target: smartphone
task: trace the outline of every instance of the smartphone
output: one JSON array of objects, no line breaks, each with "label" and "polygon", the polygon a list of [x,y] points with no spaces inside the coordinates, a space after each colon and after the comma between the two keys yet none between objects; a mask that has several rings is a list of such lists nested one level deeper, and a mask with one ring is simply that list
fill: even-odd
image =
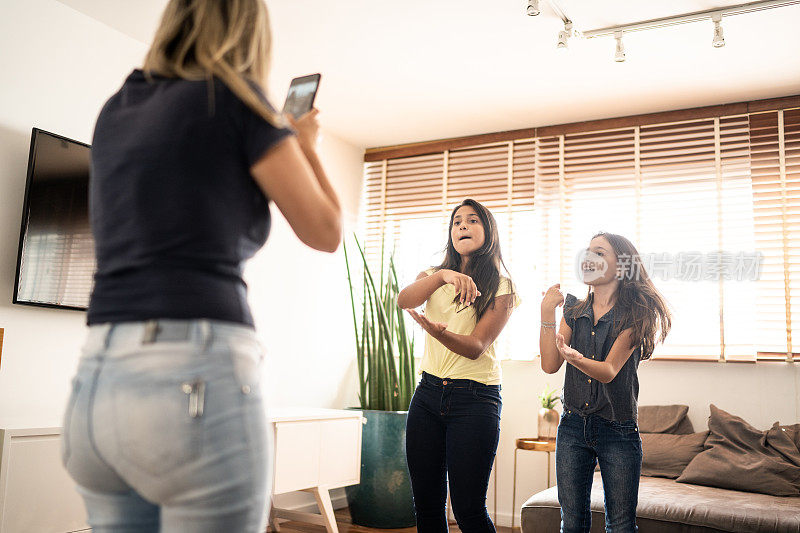
[{"label": "smartphone", "polygon": [[301,117],[312,109],[321,77],[322,76],[319,73],[295,78],[291,81],[282,112],[292,115],[295,119]]}]

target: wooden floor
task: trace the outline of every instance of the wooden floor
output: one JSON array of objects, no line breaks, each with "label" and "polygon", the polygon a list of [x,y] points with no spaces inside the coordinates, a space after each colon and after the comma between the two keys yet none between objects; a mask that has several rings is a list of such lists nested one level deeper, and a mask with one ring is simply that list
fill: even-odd
[{"label": "wooden floor", "polygon": [[[416,527],[396,529],[380,529],[364,527],[352,524],[348,509],[342,509],[335,511],[339,533],[416,533]],[[290,521],[285,522],[281,522],[279,526],[281,533],[326,533],[325,526]],[[512,533],[510,527],[497,527],[498,533]],[[450,533],[456,533],[460,531],[458,527],[455,523],[450,523]],[[519,533],[519,527],[515,527],[514,531]]]}]

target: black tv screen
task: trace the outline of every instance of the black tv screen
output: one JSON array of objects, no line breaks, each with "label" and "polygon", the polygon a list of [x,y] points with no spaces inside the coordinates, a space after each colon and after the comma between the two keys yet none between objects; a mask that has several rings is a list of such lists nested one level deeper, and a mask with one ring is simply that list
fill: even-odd
[{"label": "black tv screen", "polygon": [[13,298],[13,303],[85,310],[88,306],[95,268],[94,242],[90,230],[88,211],[88,190],[90,159],[90,146],[34,127],[30,147],[25,198],[23,208],[16,276]]}]

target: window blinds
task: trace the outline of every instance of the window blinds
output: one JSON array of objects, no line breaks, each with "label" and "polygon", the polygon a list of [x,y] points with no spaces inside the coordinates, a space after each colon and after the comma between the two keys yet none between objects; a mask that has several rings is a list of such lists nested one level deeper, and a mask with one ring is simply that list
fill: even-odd
[{"label": "window blinds", "polygon": [[497,218],[505,262],[526,304],[519,309],[503,338],[507,357],[528,359],[538,350],[529,333],[539,320],[540,291],[560,280],[563,290],[584,297],[587,289],[576,276],[577,256],[597,231],[623,234],[637,246],[653,279],[672,307],[675,322],[666,344],[657,349],[656,358],[742,361],[791,358],[800,340],[793,332],[800,320],[800,109],[791,109],[638,125],[597,131],[568,131],[560,135],[514,139],[420,155],[365,163],[366,246],[369,259],[376,262],[383,234],[395,252],[402,284],[411,282],[419,271],[441,261],[450,210],[467,196],[486,205]]}]

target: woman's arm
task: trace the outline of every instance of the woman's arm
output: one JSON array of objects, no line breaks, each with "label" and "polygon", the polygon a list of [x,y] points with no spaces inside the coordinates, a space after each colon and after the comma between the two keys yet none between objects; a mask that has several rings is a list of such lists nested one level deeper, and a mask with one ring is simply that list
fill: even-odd
[{"label": "woman's arm", "polygon": [[301,241],[316,250],[332,252],[338,248],[342,237],[341,208],[336,194],[331,186],[314,149],[318,127],[315,109],[293,123],[298,131],[298,138],[289,137],[281,141],[253,165],[249,171],[266,196],[275,203]]},{"label": "woman's arm", "polygon": [[401,291],[397,298],[397,305],[402,309],[416,308],[420,306],[440,287],[445,284],[442,278],[442,269],[430,275],[423,271],[419,273],[414,283],[410,284]]},{"label": "woman's arm", "polygon": [[499,336],[509,319],[514,308],[514,294],[506,294],[496,297],[493,306],[486,310],[470,335],[461,335],[446,330],[446,324],[431,322],[423,315],[419,314],[412,310],[408,311],[415,320],[436,340],[440,342],[451,351],[472,360],[479,358]]},{"label": "woman's arm", "polygon": [[[540,327],[540,339],[539,344],[540,350],[541,366],[543,371],[548,374],[554,374],[560,369],[564,361],[564,357],[560,353],[556,343],[556,331],[554,327]],[[571,340],[572,330],[563,317],[562,317],[558,332],[565,340],[567,346]],[[542,315],[542,321],[555,322],[555,312],[553,311],[552,316],[548,316]]]},{"label": "woman's arm", "polygon": [[603,383],[610,383],[614,379],[635,350],[636,346],[631,346],[632,338],[632,327],[622,331],[615,341],[605,361],[597,361],[586,357],[564,343],[564,338],[559,335],[557,339],[558,348],[564,359],[587,375]]},{"label": "woman's arm", "polygon": [[461,295],[461,302],[470,305],[480,293],[471,277],[448,269],[441,269],[430,275],[422,271],[417,277],[415,282],[405,288],[399,293],[397,301],[398,306],[403,309],[411,309],[421,306],[440,287],[445,284],[453,284],[456,293]]},{"label": "woman's arm", "polygon": [[[562,365],[564,360],[556,344],[555,315],[556,308],[564,304],[565,299],[560,290],[560,284],[555,284],[548,289],[544,295],[541,307],[541,322],[553,324],[548,327],[540,326],[540,337],[539,344],[542,370],[546,373],[551,374],[556,373]],[[559,328],[559,334],[563,336],[568,346],[571,341],[572,330],[563,317],[562,318]]]}]

